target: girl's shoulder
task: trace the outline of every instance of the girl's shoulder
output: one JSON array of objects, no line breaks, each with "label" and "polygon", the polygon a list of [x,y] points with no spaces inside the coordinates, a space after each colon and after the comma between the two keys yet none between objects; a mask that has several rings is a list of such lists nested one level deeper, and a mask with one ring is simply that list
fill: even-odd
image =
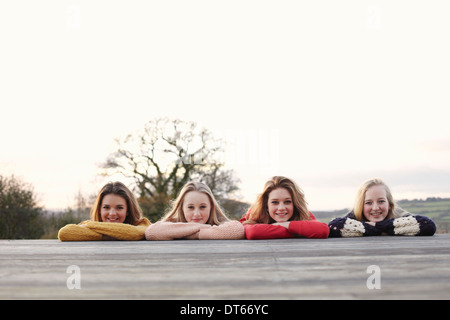
[{"label": "girl's shoulder", "polygon": [[241,223],[243,223],[247,221],[249,221],[250,216],[251,212],[251,211],[250,207],[240,220]]},{"label": "girl's shoulder", "polygon": [[317,220],[315,216],[314,216],[312,212],[309,212],[309,220]]},{"label": "girl's shoulder", "polygon": [[144,217],[140,219],[140,221],[139,219],[135,225],[136,226],[148,226],[152,223],[146,218]]}]

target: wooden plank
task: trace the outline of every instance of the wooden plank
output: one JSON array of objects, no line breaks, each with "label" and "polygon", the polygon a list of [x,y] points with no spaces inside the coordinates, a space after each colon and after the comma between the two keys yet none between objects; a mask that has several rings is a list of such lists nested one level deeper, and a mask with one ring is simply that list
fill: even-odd
[{"label": "wooden plank", "polygon": [[[60,242],[56,240],[0,240],[0,299],[450,299],[450,235],[436,235],[432,237],[378,237],[335,239],[288,239],[253,241],[246,240],[131,242],[110,241],[100,242]],[[70,265],[79,266],[81,289],[69,289],[66,281],[76,273],[66,273]],[[368,278],[377,276],[377,272],[367,272],[370,265],[379,266],[380,289],[369,289],[367,285]]]}]

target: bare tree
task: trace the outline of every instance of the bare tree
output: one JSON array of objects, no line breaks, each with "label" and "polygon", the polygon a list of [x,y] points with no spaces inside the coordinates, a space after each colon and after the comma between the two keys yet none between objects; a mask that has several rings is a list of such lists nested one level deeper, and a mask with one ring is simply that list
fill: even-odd
[{"label": "bare tree", "polygon": [[119,173],[123,175],[134,179],[136,190],[139,194],[139,201],[147,216],[154,219],[161,216],[170,200],[175,198],[180,190],[188,181],[195,180],[202,181],[207,184],[219,199],[224,199],[234,195],[238,190],[239,179],[236,178],[233,171],[224,169],[223,152],[220,141],[213,138],[211,133],[206,128],[199,128],[195,122],[189,122],[160,118],[149,122],[145,125],[144,130],[136,134],[130,134],[123,138],[116,139],[117,151],[108,156],[106,162],[102,164],[103,174],[108,175]]}]

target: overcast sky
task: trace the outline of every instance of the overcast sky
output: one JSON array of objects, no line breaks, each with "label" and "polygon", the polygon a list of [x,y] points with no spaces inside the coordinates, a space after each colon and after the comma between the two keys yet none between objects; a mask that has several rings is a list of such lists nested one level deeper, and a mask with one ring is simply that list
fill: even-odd
[{"label": "overcast sky", "polygon": [[285,175],[294,179],[304,191],[311,210],[339,209],[351,206],[357,187],[366,179],[379,176],[390,185],[396,199],[435,196],[450,197],[450,40],[450,1],[331,1],[213,1],[95,1],[29,1],[1,1],[0,6],[0,175],[14,174],[33,185],[42,206],[49,208],[65,208],[72,205],[77,192],[96,193],[109,178],[98,177],[98,166],[114,149],[114,139],[141,129],[147,121],[163,116],[197,122],[217,135],[227,138],[227,166],[235,170],[240,179],[243,199],[252,202],[270,176]]}]

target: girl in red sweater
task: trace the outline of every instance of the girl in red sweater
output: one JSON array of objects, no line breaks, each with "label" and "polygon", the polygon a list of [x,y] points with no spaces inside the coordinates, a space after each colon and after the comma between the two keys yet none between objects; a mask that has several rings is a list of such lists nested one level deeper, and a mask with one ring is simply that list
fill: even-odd
[{"label": "girl in red sweater", "polygon": [[240,221],[244,224],[246,238],[252,240],[302,237],[311,238],[327,238],[329,234],[329,228],[327,224],[317,221],[311,212],[308,211],[306,202],[302,190],[297,186],[295,182],[285,177],[280,176],[276,176],[265,183],[263,193],[258,196],[256,201]]}]

